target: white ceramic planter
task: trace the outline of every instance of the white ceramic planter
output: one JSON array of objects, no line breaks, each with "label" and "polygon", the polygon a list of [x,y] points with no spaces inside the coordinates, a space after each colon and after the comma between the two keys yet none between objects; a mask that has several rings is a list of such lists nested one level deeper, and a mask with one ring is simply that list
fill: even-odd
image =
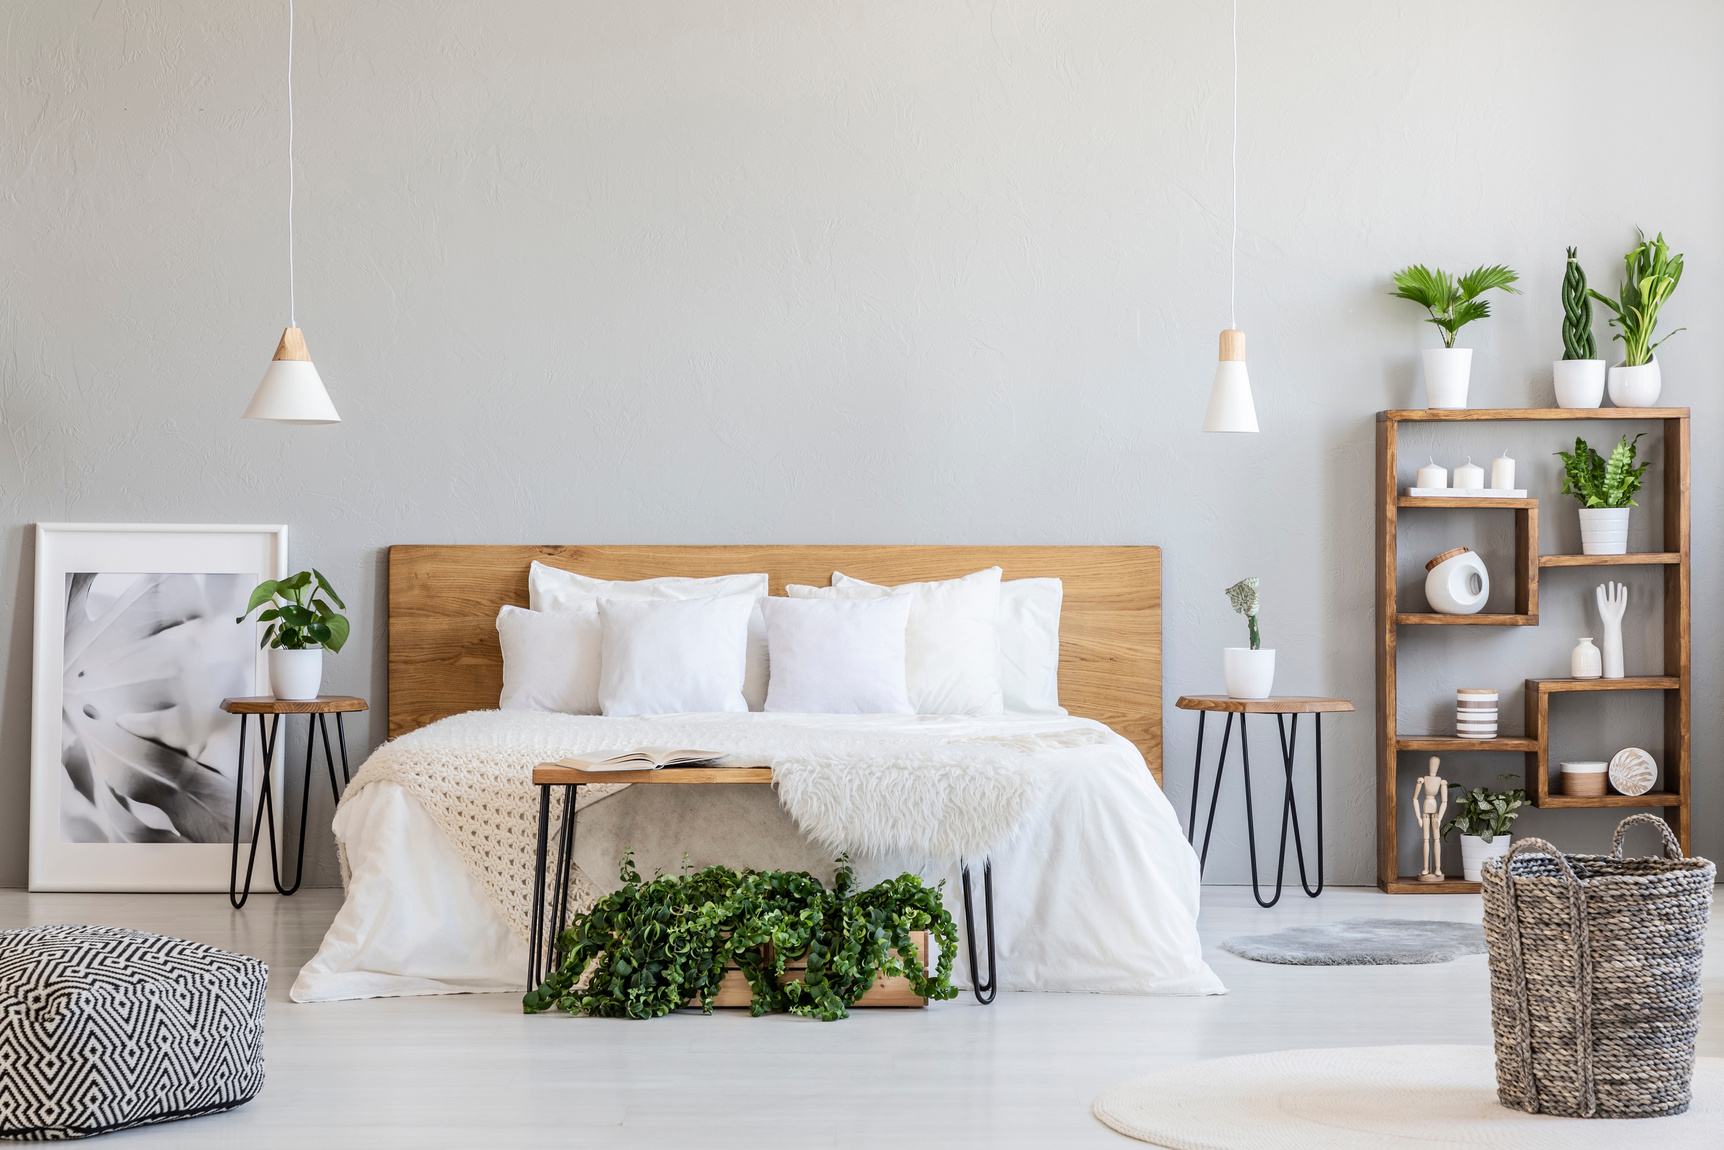
[{"label": "white ceramic planter", "polygon": [[1432,348],[1421,351],[1428,409],[1466,409],[1472,349],[1462,348]]},{"label": "white ceramic planter", "polygon": [[1427,563],[1426,596],[1433,612],[1460,615],[1478,613],[1488,600],[1490,586],[1489,577],[1482,559],[1469,549],[1462,547],[1439,555]]},{"label": "white ceramic planter", "polygon": [[1607,366],[1604,360],[1589,359],[1585,360],[1559,360],[1553,362],[1553,378],[1556,401],[1558,408],[1581,409],[1598,408],[1602,404],[1606,386]]},{"label": "white ceramic planter", "polygon": [[1647,364],[1631,367],[1619,365],[1609,368],[1608,387],[1612,403],[1619,407],[1650,407],[1655,406],[1661,390],[1661,371],[1656,356]]},{"label": "white ceramic planter", "polygon": [[1495,835],[1489,844],[1478,836],[1460,835],[1463,876],[1464,880],[1470,882],[1481,882],[1481,868],[1487,859],[1504,856],[1511,847],[1511,835],[1505,833]]},{"label": "white ceramic planter", "polygon": [[279,700],[310,700],[318,697],[321,685],[323,648],[319,647],[300,650],[270,649],[268,659],[271,689],[274,697]]},{"label": "white ceramic planter", "polygon": [[1275,649],[1257,650],[1234,647],[1224,649],[1224,682],[1230,698],[1252,700],[1269,698],[1274,675]]},{"label": "white ceramic planter", "polygon": [[1586,555],[1606,555],[1625,554],[1630,508],[1583,508],[1579,510],[1583,552]]}]

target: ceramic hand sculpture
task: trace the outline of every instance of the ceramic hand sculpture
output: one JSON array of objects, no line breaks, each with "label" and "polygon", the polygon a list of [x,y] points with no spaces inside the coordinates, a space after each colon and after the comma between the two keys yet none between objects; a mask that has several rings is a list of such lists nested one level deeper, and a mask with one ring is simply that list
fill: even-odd
[{"label": "ceramic hand sculpture", "polygon": [[1446,811],[1448,784],[1436,774],[1441,758],[1431,755],[1429,762],[1429,774],[1417,779],[1412,797],[1416,819],[1419,823],[1423,853],[1423,868],[1418,877],[1419,881],[1435,883],[1444,881],[1441,865],[1441,846],[1440,829],[1443,815]]},{"label": "ceramic hand sculpture", "polygon": [[1621,623],[1629,600],[1629,590],[1626,585],[1612,582],[1597,586],[1594,594],[1603,625],[1600,647],[1602,656],[1602,677],[1606,679],[1620,679],[1624,677],[1624,666]]}]

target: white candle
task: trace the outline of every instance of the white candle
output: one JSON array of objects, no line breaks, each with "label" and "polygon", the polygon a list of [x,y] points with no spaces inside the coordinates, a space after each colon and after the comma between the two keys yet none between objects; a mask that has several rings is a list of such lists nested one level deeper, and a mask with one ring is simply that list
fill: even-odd
[{"label": "white candle", "polygon": [[1415,485],[1422,489],[1434,488],[1439,489],[1447,488],[1447,469],[1436,465],[1433,460],[1429,465],[1420,467],[1417,472]]},{"label": "white candle", "polygon": [[1505,454],[1492,460],[1491,477],[1491,488],[1498,490],[1514,489],[1515,461]]},{"label": "white candle", "polygon": [[1469,455],[1467,463],[1454,469],[1454,488],[1464,490],[1484,489],[1484,469],[1472,463]]}]

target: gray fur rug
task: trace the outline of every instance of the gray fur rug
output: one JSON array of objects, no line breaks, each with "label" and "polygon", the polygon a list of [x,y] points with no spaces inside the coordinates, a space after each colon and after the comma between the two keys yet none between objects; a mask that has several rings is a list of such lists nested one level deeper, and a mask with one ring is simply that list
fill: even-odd
[{"label": "gray fur rug", "polygon": [[1485,953],[1487,949],[1481,925],[1422,920],[1355,918],[1339,922],[1296,927],[1270,934],[1236,936],[1222,941],[1221,949],[1253,961],[1293,965],[1386,965],[1442,963],[1467,955]]}]

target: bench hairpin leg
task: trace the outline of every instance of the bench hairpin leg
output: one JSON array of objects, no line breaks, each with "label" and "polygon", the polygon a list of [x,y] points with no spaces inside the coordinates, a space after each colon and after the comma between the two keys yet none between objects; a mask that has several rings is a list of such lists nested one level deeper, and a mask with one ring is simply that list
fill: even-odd
[{"label": "bench hairpin leg", "polygon": [[997,989],[997,962],[996,958],[991,873],[991,857],[984,859],[983,873],[986,946],[988,961],[988,973],[985,983],[978,975],[977,951],[970,870],[966,860],[960,860],[969,966],[973,992],[978,1002],[985,1005],[993,1002]]},{"label": "bench hairpin leg", "polygon": [[528,992],[535,990],[542,980],[541,951],[546,883],[545,870],[549,824],[550,788],[548,784],[539,786],[540,795],[538,828],[535,860],[533,893],[530,911],[529,967],[527,983]]},{"label": "bench hairpin leg", "polygon": [[559,829],[555,887],[551,893],[552,913],[547,939],[548,973],[553,972],[561,965],[561,936],[566,926],[568,896],[573,858],[576,800],[578,796],[578,784],[563,787],[562,823]]}]

